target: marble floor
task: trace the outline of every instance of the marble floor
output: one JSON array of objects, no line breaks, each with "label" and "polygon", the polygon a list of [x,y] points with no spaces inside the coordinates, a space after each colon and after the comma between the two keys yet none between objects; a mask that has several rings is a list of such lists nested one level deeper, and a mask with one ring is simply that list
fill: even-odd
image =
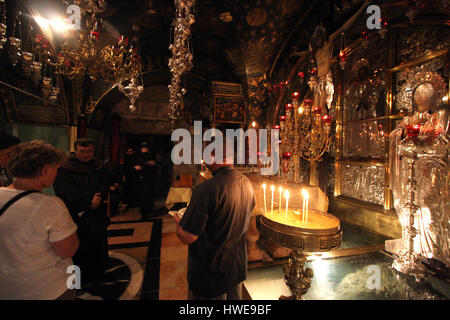
[{"label": "marble floor", "polygon": [[[111,218],[111,223],[108,229],[108,241],[111,264],[110,270],[114,275],[114,281],[102,290],[93,290],[91,294],[98,294],[104,299],[151,300],[186,300],[188,292],[187,277],[187,247],[175,236],[176,225],[172,218],[167,214],[168,210],[164,206],[164,200],[155,201],[155,212],[153,216],[145,220],[141,220],[141,215],[138,208],[133,208],[126,211],[121,211]],[[127,274],[117,274],[120,269],[126,266],[132,271]],[[127,281],[119,278],[129,278],[128,287],[122,284]],[[124,291],[121,295],[117,296],[118,289]],[[104,293],[107,291],[113,292],[113,294]]]},{"label": "marble floor", "polygon": [[[187,247],[175,236],[176,225],[164,205],[161,199],[157,204],[154,216],[146,220],[141,220],[141,214],[137,208],[119,213],[111,219],[112,223],[108,228],[108,240],[111,262],[110,270],[114,279],[109,285],[96,293],[104,299],[143,300],[186,300],[188,296],[187,271]],[[340,249],[320,255],[310,255],[306,267],[313,268],[314,275],[311,287],[304,298],[312,300],[341,300],[414,299],[449,299],[450,295],[447,283],[431,278],[424,284],[417,285],[413,280],[404,278],[391,270],[392,258],[383,251],[386,238],[369,232],[358,227],[343,223],[342,227],[344,232],[343,243]],[[287,259],[269,259],[250,263],[247,279],[244,283],[244,298],[256,300],[277,300],[281,295],[290,296],[289,290],[284,282],[282,269]],[[371,278],[374,274],[379,275],[379,281]]]}]

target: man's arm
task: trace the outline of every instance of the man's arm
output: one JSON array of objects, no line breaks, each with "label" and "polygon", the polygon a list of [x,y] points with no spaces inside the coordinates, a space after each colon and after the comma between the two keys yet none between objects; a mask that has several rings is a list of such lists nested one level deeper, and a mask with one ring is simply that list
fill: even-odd
[{"label": "man's arm", "polygon": [[198,236],[190,233],[184,230],[183,229],[179,224],[180,218],[176,215],[173,216],[173,217],[177,225],[176,235],[183,243],[188,245],[194,242],[198,239]]}]

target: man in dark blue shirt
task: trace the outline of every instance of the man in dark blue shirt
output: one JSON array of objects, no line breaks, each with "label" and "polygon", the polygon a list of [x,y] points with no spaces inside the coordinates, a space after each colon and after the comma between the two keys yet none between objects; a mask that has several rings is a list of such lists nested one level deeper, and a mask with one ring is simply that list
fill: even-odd
[{"label": "man in dark blue shirt", "polygon": [[247,274],[247,251],[245,235],[249,225],[250,216],[255,204],[254,190],[248,178],[236,170],[229,160],[225,164],[214,163],[208,166],[213,173],[213,178],[200,184],[195,188],[189,205],[181,221],[175,215],[175,221],[179,224],[177,228],[177,235],[182,242],[189,245],[188,256],[188,269],[189,299],[194,300],[210,299],[219,300],[233,300],[242,298],[241,288]]}]

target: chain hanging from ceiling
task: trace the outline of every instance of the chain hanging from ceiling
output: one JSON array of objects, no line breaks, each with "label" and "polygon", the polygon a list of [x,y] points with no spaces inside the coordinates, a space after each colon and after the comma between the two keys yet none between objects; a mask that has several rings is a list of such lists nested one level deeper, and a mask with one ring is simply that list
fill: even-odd
[{"label": "chain hanging from ceiling", "polygon": [[190,27],[195,21],[193,10],[195,0],[175,0],[176,15],[173,24],[173,43],[168,46],[173,56],[169,60],[168,65],[172,74],[171,84],[168,86],[169,90],[169,118],[173,130],[175,126],[175,120],[180,118],[180,111],[182,96],[186,93],[186,89],[181,87],[181,78],[184,73],[192,69],[193,65],[193,56],[190,45],[190,40],[191,34]]}]

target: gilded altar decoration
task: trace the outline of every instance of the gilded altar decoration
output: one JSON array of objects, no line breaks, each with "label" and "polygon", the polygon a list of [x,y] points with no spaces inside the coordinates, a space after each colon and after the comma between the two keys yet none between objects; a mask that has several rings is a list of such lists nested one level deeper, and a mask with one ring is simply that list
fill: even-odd
[{"label": "gilded altar decoration", "polygon": [[447,94],[445,82],[437,71],[445,66],[446,62],[446,54],[431,60],[421,65],[407,68],[397,73],[397,90],[398,94],[395,103],[395,107],[396,111],[405,110],[410,113],[414,113],[414,109],[413,90],[421,83],[426,82],[433,82],[435,94],[434,97],[435,106],[439,104],[439,100],[442,100]]},{"label": "gilded altar decoration", "polygon": [[173,129],[175,125],[175,120],[181,117],[181,106],[182,96],[186,93],[186,89],[181,87],[181,78],[184,73],[192,69],[193,65],[193,56],[190,44],[190,37],[191,35],[190,26],[196,21],[193,13],[193,6],[196,0],[175,0],[176,15],[173,24],[173,43],[168,46],[173,56],[169,60],[168,66],[172,74],[171,84],[168,86],[169,90],[169,118]]},{"label": "gilded altar decoration", "polygon": [[437,76],[426,73],[424,81],[415,87],[412,92],[414,111],[410,116],[405,117],[401,123],[391,134],[390,155],[392,186],[394,197],[394,205],[402,226],[402,233],[406,248],[394,262],[394,267],[401,272],[417,276],[421,276],[423,267],[419,263],[422,259],[431,258],[437,259],[449,266],[450,260],[449,181],[449,113],[448,106],[441,104],[439,90],[445,81]]}]

